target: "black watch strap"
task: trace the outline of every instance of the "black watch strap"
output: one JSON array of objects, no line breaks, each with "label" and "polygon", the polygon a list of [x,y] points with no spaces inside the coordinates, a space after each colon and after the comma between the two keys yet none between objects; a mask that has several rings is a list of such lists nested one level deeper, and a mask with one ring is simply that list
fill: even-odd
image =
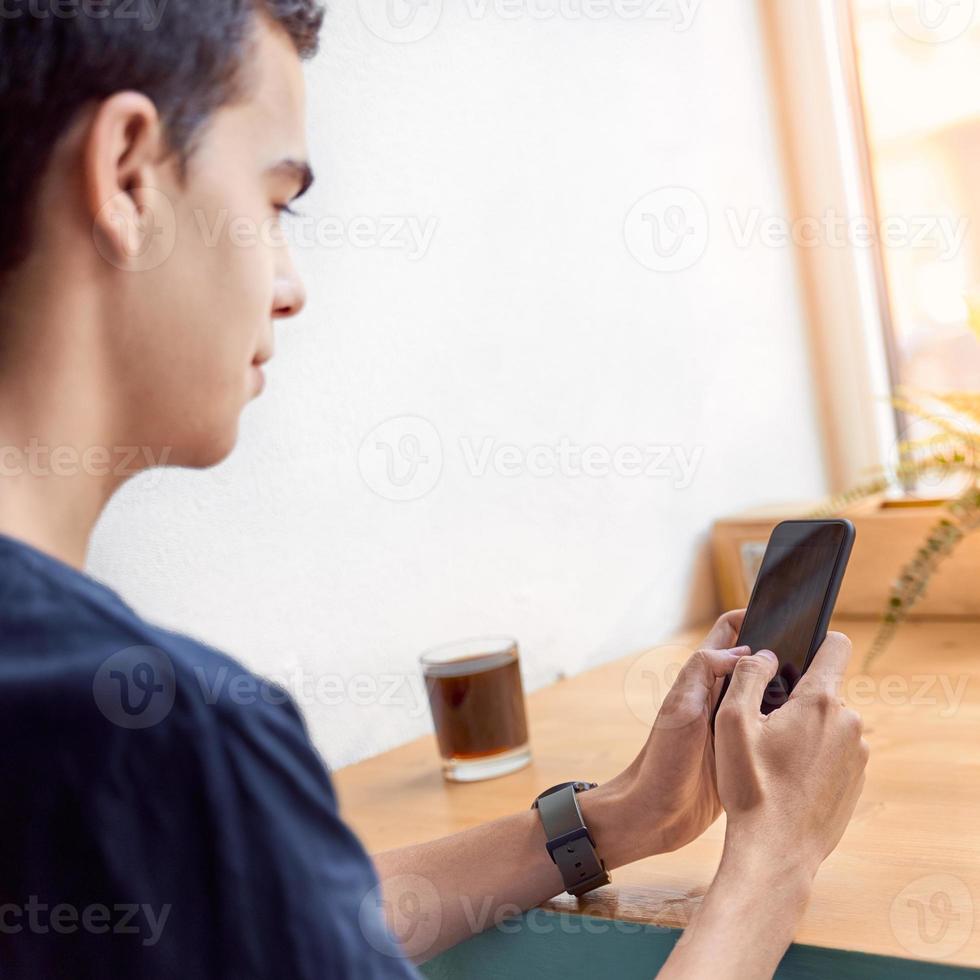
[{"label": "black watch strap", "polygon": [[611,879],[595,849],[595,843],[585,824],[578,802],[576,787],[589,788],[589,784],[570,784],[558,790],[541,796],[535,802],[547,839],[547,850],[560,870],[567,892],[574,896],[579,896],[593,889],[609,883]]}]

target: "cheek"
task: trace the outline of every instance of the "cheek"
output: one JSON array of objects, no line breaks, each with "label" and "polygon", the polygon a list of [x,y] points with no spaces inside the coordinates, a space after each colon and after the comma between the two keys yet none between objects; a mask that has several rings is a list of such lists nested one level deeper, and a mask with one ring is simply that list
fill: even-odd
[{"label": "cheek", "polygon": [[234,376],[250,363],[256,347],[270,320],[274,292],[275,258],[268,225],[228,209],[208,213],[209,224],[203,233],[197,219],[190,229],[180,262],[180,281],[172,285],[182,295],[181,304],[189,315],[182,332],[188,347],[207,360],[213,370]]},{"label": "cheek", "polygon": [[274,291],[274,276],[275,262],[269,245],[263,241],[243,241],[238,243],[230,240],[223,243],[213,258],[209,304],[216,320],[215,327],[227,335],[229,343],[242,346],[248,354],[249,361],[260,338],[265,332],[271,317]]},{"label": "cheek", "polygon": [[[133,284],[135,321],[141,324],[135,344],[128,345],[129,370],[146,428],[152,428],[160,440],[173,447],[174,461],[183,460],[186,465],[209,465],[224,456],[234,444],[239,415],[255,392],[251,363],[261,339],[268,330],[274,293],[275,251],[260,240],[252,240],[232,232],[227,220],[221,233],[202,234],[195,223],[188,232],[180,235],[174,252],[164,264]],[[137,372],[131,371],[133,362],[141,365]]]}]

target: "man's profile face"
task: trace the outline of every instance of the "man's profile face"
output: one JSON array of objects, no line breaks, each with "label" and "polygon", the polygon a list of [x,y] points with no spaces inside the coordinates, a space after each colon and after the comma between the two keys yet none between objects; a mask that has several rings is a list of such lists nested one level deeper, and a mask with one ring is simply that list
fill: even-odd
[{"label": "man's profile face", "polygon": [[241,409],[260,392],[263,381],[258,365],[273,355],[273,320],[297,313],[304,304],[304,293],[279,227],[281,212],[304,187],[306,159],[304,84],[300,61],[286,33],[260,18],[255,46],[242,67],[242,97],[218,110],[202,127],[182,181],[175,160],[158,168],[159,186],[149,198],[155,227],[125,270],[112,270],[109,285],[113,378],[122,383],[128,433],[141,444],[168,451],[171,464],[205,467],[221,460],[234,448]]}]

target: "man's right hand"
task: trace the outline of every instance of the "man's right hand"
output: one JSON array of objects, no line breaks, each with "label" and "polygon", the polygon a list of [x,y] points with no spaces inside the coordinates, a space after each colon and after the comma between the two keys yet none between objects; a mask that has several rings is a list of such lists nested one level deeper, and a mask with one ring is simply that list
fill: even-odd
[{"label": "man's right hand", "polygon": [[787,702],[766,716],[760,710],[767,684],[776,675],[777,663],[774,654],[765,650],[739,659],[715,722],[715,749],[718,792],[728,818],[723,858],[713,883],[659,975],[662,980],[693,980],[710,975],[719,980],[767,980],[772,977],[806,907],[817,868],[838,843],[860,797],[868,755],[859,715],[842,704],[839,692],[852,647],[844,635],[831,632]]},{"label": "man's right hand", "polygon": [[841,683],[852,651],[849,639],[841,633],[830,633],[785,704],[765,716],[760,710],[765,690],[778,669],[775,654],[764,650],[739,660],[716,719],[715,744],[719,796],[727,814],[726,846],[743,853],[754,848],[774,855],[789,854],[812,875],[838,843],[860,797],[869,752],[860,716],[841,701]]}]

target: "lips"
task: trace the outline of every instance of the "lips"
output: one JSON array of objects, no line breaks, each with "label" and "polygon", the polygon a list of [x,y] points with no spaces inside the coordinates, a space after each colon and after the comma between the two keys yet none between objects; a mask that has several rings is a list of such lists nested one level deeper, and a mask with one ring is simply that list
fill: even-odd
[{"label": "lips", "polygon": [[258,396],[264,389],[266,383],[265,374],[262,368],[272,357],[274,352],[271,342],[269,345],[260,347],[256,352],[251,365],[255,388],[254,397]]},{"label": "lips", "polygon": [[259,395],[264,390],[266,382],[265,373],[259,365],[253,363],[252,372],[254,380],[255,396]]}]

